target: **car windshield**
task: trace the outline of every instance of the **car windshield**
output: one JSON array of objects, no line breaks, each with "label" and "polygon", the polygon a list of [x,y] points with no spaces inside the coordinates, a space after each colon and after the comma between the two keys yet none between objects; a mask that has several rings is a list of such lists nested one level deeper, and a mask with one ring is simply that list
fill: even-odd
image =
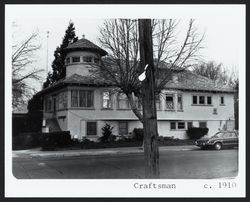
[{"label": "car windshield", "polygon": [[219,132],[216,133],[216,134],[211,137],[214,138],[221,138],[223,135],[223,133]]}]

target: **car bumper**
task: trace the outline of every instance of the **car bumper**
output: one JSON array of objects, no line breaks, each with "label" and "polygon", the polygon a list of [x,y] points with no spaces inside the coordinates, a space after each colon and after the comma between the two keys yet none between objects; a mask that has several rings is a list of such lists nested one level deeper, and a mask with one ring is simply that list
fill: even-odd
[{"label": "car bumper", "polygon": [[199,147],[210,146],[214,145],[212,144],[214,143],[202,142],[195,142],[195,145]]}]

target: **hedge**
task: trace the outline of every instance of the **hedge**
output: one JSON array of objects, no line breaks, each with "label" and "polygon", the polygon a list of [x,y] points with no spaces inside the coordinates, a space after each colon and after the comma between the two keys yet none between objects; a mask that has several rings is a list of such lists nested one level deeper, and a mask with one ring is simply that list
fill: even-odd
[{"label": "hedge", "polygon": [[54,147],[64,147],[70,145],[72,141],[71,140],[71,136],[69,131],[59,131],[57,132],[43,133],[39,132],[27,133],[22,133],[18,136],[13,137],[12,144],[13,150],[22,149],[28,149],[38,147],[42,147],[43,150],[52,150],[56,148]]},{"label": "hedge", "polygon": [[17,136],[13,136],[12,143],[12,148],[13,150],[24,149],[28,149],[36,147],[40,147],[40,141],[42,134],[43,133],[21,133]]},{"label": "hedge", "polygon": [[57,132],[43,133],[43,135],[41,137],[41,146],[43,150],[47,150],[54,149],[57,147],[63,147],[68,146],[71,142],[71,138],[70,131],[61,131]]}]

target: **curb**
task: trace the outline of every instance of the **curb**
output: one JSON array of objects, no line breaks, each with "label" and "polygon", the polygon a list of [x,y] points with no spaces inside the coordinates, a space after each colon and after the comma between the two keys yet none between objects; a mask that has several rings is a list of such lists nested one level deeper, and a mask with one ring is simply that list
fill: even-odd
[{"label": "curb", "polygon": [[[143,150],[138,148],[138,149],[131,151],[121,151],[117,150],[117,151],[112,150],[104,151],[106,150],[94,151],[88,151],[68,152],[67,154],[67,151],[60,153],[43,153],[40,151],[37,153],[22,153],[18,154],[18,152],[13,153],[13,158],[54,158],[73,157],[91,157],[110,156],[122,156],[127,155],[142,154],[143,152]],[[166,148],[162,147],[158,150],[161,152],[162,151],[190,151],[195,149],[195,147],[191,146],[189,147],[191,148]]]}]

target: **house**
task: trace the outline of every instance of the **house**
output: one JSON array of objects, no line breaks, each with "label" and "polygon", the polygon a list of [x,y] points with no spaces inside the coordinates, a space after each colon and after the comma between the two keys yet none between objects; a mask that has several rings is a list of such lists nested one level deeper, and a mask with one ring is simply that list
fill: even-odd
[{"label": "house", "polygon": [[[95,140],[101,135],[101,129],[105,123],[109,123],[114,127],[113,132],[116,135],[126,135],[133,131],[134,128],[142,128],[142,125],[131,110],[126,96],[120,93],[109,93],[112,88],[106,81],[101,80],[97,80],[90,76],[94,72],[95,68],[100,68],[100,59],[108,53],[85,38],[83,38],[63,49],[66,51],[66,58],[65,62],[66,68],[66,77],[38,93],[44,97],[43,132],[63,130],[64,131],[69,130],[72,136],[80,139],[84,137]],[[180,71],[173,75],[172,79],[168,82],[158,99],[156,101],[157,107],[158,131],[160,136],[173,136],[176,138],[186,138],[186,130],[190,127],[208,127],[210,136],[220,129],[234,129],[234,90],[217,84],[213,81],[209,79],[195,74],[189,71]]]}]

